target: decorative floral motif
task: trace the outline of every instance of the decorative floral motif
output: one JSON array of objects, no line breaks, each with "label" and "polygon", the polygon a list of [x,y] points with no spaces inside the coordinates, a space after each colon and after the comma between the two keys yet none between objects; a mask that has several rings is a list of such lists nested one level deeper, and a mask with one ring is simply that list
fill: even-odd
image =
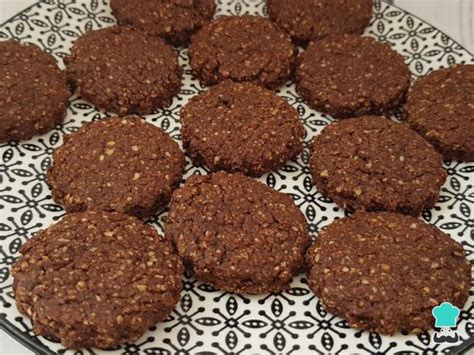
[{"label": "decorative floral motif", "polygon": [[[229,294],[202,283],[187,275],[183,281],[182,299],[168,320],[154,327],[138,341],[108,350],[109,354],[184,354],[201,352],[216,353],[324,353],[358,352],[384,354],[389,353],[447,352],[447,346],[432,343],[431,334],[386,336],[351,329],[345,321],[328,313],[309,289],[303,276],[297,277],[287,292],[257,296]],[[35,233],[64,215],[63,209],[52,201],[44,175],[50,164],[53,149],[61,145],[63,136],[77,130],[84,122],[98,120],[109,114],[97,111],[94,106],[77,96],[72,96],[65,122],[47,134],[26,142],[0,144],[0,324],[38,353],[60,353],[95,354],[95,349],[72,351],[33,333],[28,319],[21,316],[14,306],[10,268],[22,244]],[[87,31],[115,24],[107,0],[43,0],[0,25],[0,39],[16,38],[21,41],[34,43],[53,55],[61,66],[74,40]],[[398,8],[376,0],[372,24],[365,34],[390,44],[406,57],[415,78],[435,69],[457,63],[474,63],[474,58],[456,42],[429,24]],[[277,171],[264,175],[260,180],[275,189],[290,194],[307,218],[311,235],[316,236],[323,227],[346,213],[312,187],[308,165],[309,143],[332,119],[309,108],[297,94],[293,84],[286,84],[278,93],[297,109],[306,129],[305,148],[299,158]],[[424,220],[435,225],[463,244],[470,259],[474,259],[474,211],[473,164],[449,161],[444,163],[449,175],[436,208],[422,212]],[[145,117],[150,122],[160,127],[180,143],[179,112],[188,99],[206,88],[191,77],[186,48],[178,50],[181,64],[185,66],[185,79],[180,93],[170,106]],[[265,0],[218,0],[218,15],[266,14]],[[474,332],[472,295],[461,314],[458,329],[461,338],[466,341]],[[206,174],[208,169],[193,165],[188,158],[185,177],[194,174]],[[163,232],[166,210],[147,221]]]}]

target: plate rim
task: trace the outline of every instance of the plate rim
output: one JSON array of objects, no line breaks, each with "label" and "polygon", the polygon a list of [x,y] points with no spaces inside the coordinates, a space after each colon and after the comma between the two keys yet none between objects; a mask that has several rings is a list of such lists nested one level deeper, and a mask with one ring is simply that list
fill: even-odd
[{"label": "plate rim", "polygon": [[[36,354],[56,354],[48,346],[42,343],[38,337],[34,337],[23,331],[9,320],[6,317],[6,313],[0,313],[0,329],[1,329],[12,338]],[[474,52],[472,52],[462,44],[442,30],[420,17],[392,3],[392,1],[386,0],[372,0],[375,2],[379,2],[398,9],[404,12],[435,29],[440,33],[445,36],[468,53],[472,57],[474,57]],[[445,348],[446,353],[451,354],[463,354],[474,347],[474,334],[460,344],[452,347]],[[38,0],[29,6],[14,14],[1,23],[0,22],[0,27],[5,26],[15,18],[25,12],[44,2],[43,0]]]}]

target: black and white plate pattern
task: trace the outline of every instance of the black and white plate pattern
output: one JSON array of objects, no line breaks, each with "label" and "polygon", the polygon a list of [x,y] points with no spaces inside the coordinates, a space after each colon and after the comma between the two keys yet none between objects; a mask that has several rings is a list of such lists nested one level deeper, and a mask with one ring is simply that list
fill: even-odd
[{"label": "black and white plate pattern", "polygon": [[[401,334],[389,337],[349,328],[346,322],[326,312],[307,287],[305,277],[299,276],[287,292],[254,297],[223,293],[190,277],[185,278],[181,301],[167,321],[154,327],[137,342],[106,351],[111,354],[143,353],[147,354],[224,353],[355,353],[434,353],[448,351],[450,344],[434,344],[431,331],[418,336]],[[10,267],[17,257],[20,246],[36,232],[64,216],[64,210],[52,201],[45,179],[45,172],[50,164],[53,150],[61,145],[64,134],[74,132],[86,121],[97,120],[105,115],[77,96],[72,96],[66,121],[47,134],[28,141],[0,144],[0,323],[9,333],[38,353],[68,353],[73,351],[33,334],[29,320],[18,313],[14,304]],[[87,31],[113,25],[115,21],[106,0],[42,0],[0,25],[0,40],[15,38],[21,41],[34,43],[53,55],[60,64],[75,40]],[[460,45],[431,25],[400,9],[382,2],[375,2],[372,23],[365,34],[389,43],[404,56],[415,78],[432,70],[458,63],[474,63],[474,57]],[[296,93],[293,85],[288,84],[279,91],[298,111],[307,131],[305,150],[298,159],[275,172],[263,176],[260,180],[275,189],[290,194],[307,217],[311,234],[316,236],[320,229],[345,213],[311,186],[308,167],[308,145],[313,136],[331,121],[330,117],[311,110]],[[449,174],[436,207],[423,213],[422,218],[462,243],[470,259],[474,260],[474,163],[444,162]],[[189,98],[204,89],[190,74],[186,49],[179,49],[179,55],[186,72],[181,92],[170,106],[145,117],[147,121],[159,126],[179,142],[179,111]],[[261,0],[218,0],[218,15],[265,14],[265,2]],[[471,288],[471,295],[460,316],[458,332],[465,348],[474,333],[474,294]],[[206,172],[204,168],[194,166],[188,161],[186,175]],[[162,232],[164,212],[149,221]],[[81,355],[99,353],[95,348],[74,352]]]}]

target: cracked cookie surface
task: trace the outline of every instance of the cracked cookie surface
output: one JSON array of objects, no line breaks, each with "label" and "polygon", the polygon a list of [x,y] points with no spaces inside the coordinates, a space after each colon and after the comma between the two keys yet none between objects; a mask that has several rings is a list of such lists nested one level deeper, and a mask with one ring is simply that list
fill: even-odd
[{"label": "cracked cookie surface", "polygon": [[66,76],[58,67],[53,57],[43,51],[37,46],[32,44],[24,45],[14,40],[0,41],[0,142],[26,140],[38,134],[45,133],[61,123],[66,115],[66,110],[70,93],[66,83]]},{"label": "cracked cookie surface", "polygon": [[170,212],[167,219],[165,236],[173,241],[186,266],[191,270],[198,279],[230,292],[257,294],[269,292],[277,292],[287,289],[293,277],[304,269],[304,253],[310,242],[310,238],[306,230],[306,220],[300,210],[295,206],[291,197],[271,189],[265,185],[243,175],[219,172],[204,176],[191,176],[184,185],[173,194]]},{"label": "cracked cookie surface", "polygon": [[272,89],[276,89],[290,79],[294,66],[296,50],[287,34],[278,28],[269,20],[262,17],[245,15],[237,16],[222,17],[206,25],[193,36],[189,50],[189,57],[193,75],[206,85],[212,85],[227,79],[239,82],[248,81]]},{"label": "cracked cookie surface", "polygon": [[409,87],[411,74],[402,56],[386,44],[379,43],[374,38],[345,34],[327,36],[321,40],[312,42],[305,51],[299,55],[296,72],[296,87],[298,92],[308,103],[312,108],[339,118],[353,117],[371,114],[381,114],[390,112],[403,102],[406,93]]},{"label": "cracked cookie surface", "polygon": [[437,200],[441,186],[444,182],[447,174],[442,166],[442,156],[425,140],[404,124],[393,122],[383,117],[366,116],[333,123],[324,128],[320,135],[316,136],[311,146],[310,166],[313,182],[321,193],[333,199],[335,203],[350,210],[359,209],[370,211],[385,210],[408,214],[417,215],[425,208],[432,208]]},{"label": "cracked cookie surface", "polygon": [[446,159],[456,159],[468,161],[474,161],[474,65],[457,65],[449,68],[437,70],[418,79],[412,87],[408,95],[405,111],[409,125],[421,135],[431,142],[435,148],[443,154]]},{"label": "cracked cookie surface", "polygon": [[215,0],[111,0],[111,8],[120,25],[128,25],[146,32],[149,34],[161,36],[173,45],[185,45],[189,40],[192,34],[212,19],[216,7]]},{"label": "cracked cookie surface", "polygon": [[47,172],[47,181],[51,187],[54,200],[63,205],[69,213],[88,210],[103,211],[115,211],[129,214],[142,218],[148,217],[167,204],[173,191],[179,184],[183,173],[185,158],[177,143],[159,128],[136,117],[114,117],[83,125],[79,131],[65,136],[63,145],[53,153],[53,164]]},{"label": "cracked cookie surface", "polygon": [[165,44],[163,39],[128,28],[116,27],[110,27],[88,32],[73,43],[70,55],[64,59],[68,79],[73,86],[77,87],[82,97],[91,102],[100,109],[120,114],[146,114],[170,104],[173,97],[178,94],[181,86],[182,68],[179,64],[177,55],[171,47]]},{"label": "cracked cookie surface", "polygon": [[348,33],[361,34],[369,24],[372,14],[372,0],[300,0],[296,1],[280,0],[267,0],[268,13],[271,20],[277,24],[283,29],[288,32],[296,43],[304,45],[310,41],[320,39],[330,34]]},{"label": "cracked cookie surface", "polygon": [[134,342],[156,323],[165,320],[179,300],[182,286],[181,279],[184,270],[182,262],[171,243],[158,234],[154,228],[133,217],[119,213],[85,212],[66,215],[62,220],[42,231],[22,246],[20,250],[21,255],[12,268],[14,280],[13,287],[19,311],[32,319],[34,333],[60,341],[65,347],[77,348],[90,347],[109,348],[127,342]]},{"label": "cracked cookie surface", "polygon": [[303,147],[304,127],[300,121],[297,111],[288,104],[285,99],[276,95],[271,91],[250,83],[237,83],[230,81],[226,81],[215,86],[191,99],[182,109],[180,113],[183,144],[192,159],[209,167],[214,170],[238,171],[251,176],[259,176],[267,172],[278,169],[289,160],[295,158],[301,151]]},{"label": "cracked cookie surface", "polygon": [[356,212],[353,216],[339,219],[323,229],[317,237],[315,242],[308,250],[307,257],[309,286],[322,302],[326,310],[346,320],[350,326],[391,335],[402,330],[418,333],[433,328],[434,319],[431,312],[433,307],[447,301],[462,309],[468,297],[471,280],[471,269],[469,260],[465,256],[463,246],[432,225],[423,222],[415,217],[385,212]]}]

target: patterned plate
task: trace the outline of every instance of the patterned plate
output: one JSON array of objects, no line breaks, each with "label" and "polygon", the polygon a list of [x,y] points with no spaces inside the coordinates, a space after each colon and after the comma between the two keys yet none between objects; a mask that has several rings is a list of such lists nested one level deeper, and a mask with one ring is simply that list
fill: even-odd
[{"label": "patterned plate", "polygon": [[[107,352],[113,354],[139,353],[158,354],[209,352],[216,353],[329,353],[350,352],[383,353],[408,352],[412,353],[445,351],[452,345],[433,343],[431,331],[418,336],[401,334],[392,337],[351,329],[346,322],[326,312],[307,286],[302,274],[287,292],[254,297],[224,293],[189,277],[185,278],[181,301],[167,321],[153,328],[134,344],[127,344]],[[0,144],[0,324],[14,337],[37,353],[72,352],[58,344],[33,334],[29,320],[18,313],[14,304],[10,266],[17,256],[19,247],[36,232],[64,216],[64,210],[52,201],[45,179],[45,172],[50,164],[53,150],[61,145],[64,134],[76,131],[83,122],[99,119],[105,115],[77,96],[72,96],[65,122],[43,136],[28,141]],[[73,41],[89,30],[113,25],[115,21],[106,0],[42,0],[0,26],[0,39],[15,38],[21,41],[34,43],[53,55],[61,64]],[[415,78],[432,70],[458,63],[474,63],[472,54],[439,30],[403,10],[377,1],[374,5],[373,22],[365,33],[391,45],[404,56]],[[313,136],[333,119],[311,110],[295,92],[294,85],[288,84],[279,92],[297,109],[306,128],[305,150],[298,159],[279,170],[265,175],[260,180],[275,189],[290,194],[307,217],[311,234],[316,235],[321,228],[344,215],[344,211],[319,193],[310,183],[308,164],[308,145]],[[422,219],[436,226],[463,244],[469,258],[474,259],[474,164],[447,161],[445,166],[449,174],[436,207],[423,212]],[[204,89],[190,74],[186,49],[179,49],[179,57],[187,72],[181,92],[169,107],[146,116],[146,120],[159,126],[179,142],[179,111],[189,98]],[[265,14],[265,1],[247,0],[219,0],[218,15]],[[473,339],[474,327],[473,315],[474,299],[473,291],[462,312],[457,329],[462,342],[456,349],[466,348]],[[196,173],[206,173],[205,169],[193,165],[188,160],[186,176]],[[148,221],[162,231],[165,212]],[[87,349],[76,353],[96,354],[97,349]]]}]

